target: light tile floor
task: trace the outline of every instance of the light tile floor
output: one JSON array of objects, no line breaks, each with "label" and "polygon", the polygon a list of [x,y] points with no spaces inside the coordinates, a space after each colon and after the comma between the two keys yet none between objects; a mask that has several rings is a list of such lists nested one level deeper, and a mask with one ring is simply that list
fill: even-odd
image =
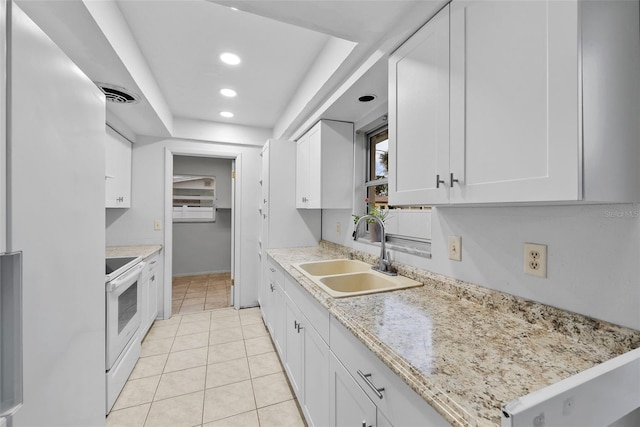
[{"label": "light tile floor", "polygon": [[205,310],[224,308],[230,306],[230,300],[231,284],[230,273],[217,273],[213,274],[190,276],[174,277],[172,281],[172,309],[173,313],[184,314],[188,313],[201,312]]},{"label": "light tile floor", "polygon": [[107,418],[108,427],[289,427],[304,427],[305,423],[262,319],[258,308],[238,310],[227,308],[193,314],[175,315],[169,320],[156,321],[143,342],[141,357]]}]

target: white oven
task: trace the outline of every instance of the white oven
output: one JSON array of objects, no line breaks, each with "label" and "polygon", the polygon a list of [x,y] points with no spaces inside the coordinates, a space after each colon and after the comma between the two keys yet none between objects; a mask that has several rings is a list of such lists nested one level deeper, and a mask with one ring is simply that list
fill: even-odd
[{"label": "white oven", "polygon": [[140,277],[144,264],[140,257],[132,258],[107,258],[106,263],[106,358],[107,393],[106,412],[109,412],[132,370],[140,354],[140,341],[136,334],[141,324],[140,304],[141,300],[141,290]]}]

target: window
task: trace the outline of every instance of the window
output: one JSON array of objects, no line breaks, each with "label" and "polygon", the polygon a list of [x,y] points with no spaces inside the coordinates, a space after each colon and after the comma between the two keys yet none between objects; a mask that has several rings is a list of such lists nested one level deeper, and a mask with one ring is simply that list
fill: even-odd
[{"label": "window", "polygon": [[366,183],[367,193],[367,198],[369,201],[368,212],[374,207],[383,209],[388,207],[388,128],[384,127],[373,132],[368,135],[368,148],[369,154],[368,175],[368,179]]},{"label": "window", "polygon": [[[394,249],[430,257],[431,224],[430,217],[430,207],[406,207],[398,208],[388,205],[388,177],[389,173],[388,152],[388,129],[385,125],[367,134],[366,138],[367,152],[367,167],[365,187],[366,191],[367,213],[371,213],[372,209],[389,210],[385,220],[384,219],[388,246]],[[368,227],[364,226],[359,230],[368,236]]]}]

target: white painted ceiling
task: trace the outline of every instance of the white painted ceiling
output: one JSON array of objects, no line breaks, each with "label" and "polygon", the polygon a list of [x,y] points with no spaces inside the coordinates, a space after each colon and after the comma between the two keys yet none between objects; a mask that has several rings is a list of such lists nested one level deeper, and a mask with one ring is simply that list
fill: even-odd
[{"label": "white painted ceiling", "polygon": [[[377,92],[379,102],[383,102],[386,71],[381,64],[387,55],[438,11],[447,0],[101,0],[17,0],[19,4],[92,80],[116,84],[142,95],[138,105],[108,105],[108,111],[138,135],[171,136],[175,120],[182,119],[246,125],[273,130],[275,137],[290,137],[319,118],[355,120],[373,107],[354,103],[353,96],[361,92]],[[346,55],[330,67],[324,54],[338,39],[356,43]],[[223,50],[239,54],[243,61],[239,66],[231,67],[221,63],[217,57]],[[234,98],[223,98],[218,91],[223,87],[233,88],[239,95]],[[219,111],[231,111],[236,115],[229,120],[220,116]],[[320,54],[321,63],[314,63]]]},{"label": "white painted ceiling", "polygon": [[[320,51],[330,36],[240,11],[206,1],[140,1],[118,0],[118,5],[154,75],[174,116],[201,120],[218,121],[272,128]],[[242,63],[236,66],[227,65],[218,60],[222,52],[234,52],[242,58]],[[221,88],[232,88],[239,94],[234,98],[226,98],[219,94]],[[231,111],[236,115],[229,120],[220,116],[219,111]]]}]

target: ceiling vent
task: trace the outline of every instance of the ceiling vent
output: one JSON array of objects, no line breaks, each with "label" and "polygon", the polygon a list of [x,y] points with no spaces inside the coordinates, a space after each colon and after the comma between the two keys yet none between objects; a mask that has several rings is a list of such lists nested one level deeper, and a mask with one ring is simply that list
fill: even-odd
[{"label": "ceiling vent", "polygon": [[110,84],[96,82],[96,84],[102,91],[106,95],[106,100],[114,103],[121,104],[134,104],[139,102],[139,97],[136,95],[130,92],[125,88]]}]

